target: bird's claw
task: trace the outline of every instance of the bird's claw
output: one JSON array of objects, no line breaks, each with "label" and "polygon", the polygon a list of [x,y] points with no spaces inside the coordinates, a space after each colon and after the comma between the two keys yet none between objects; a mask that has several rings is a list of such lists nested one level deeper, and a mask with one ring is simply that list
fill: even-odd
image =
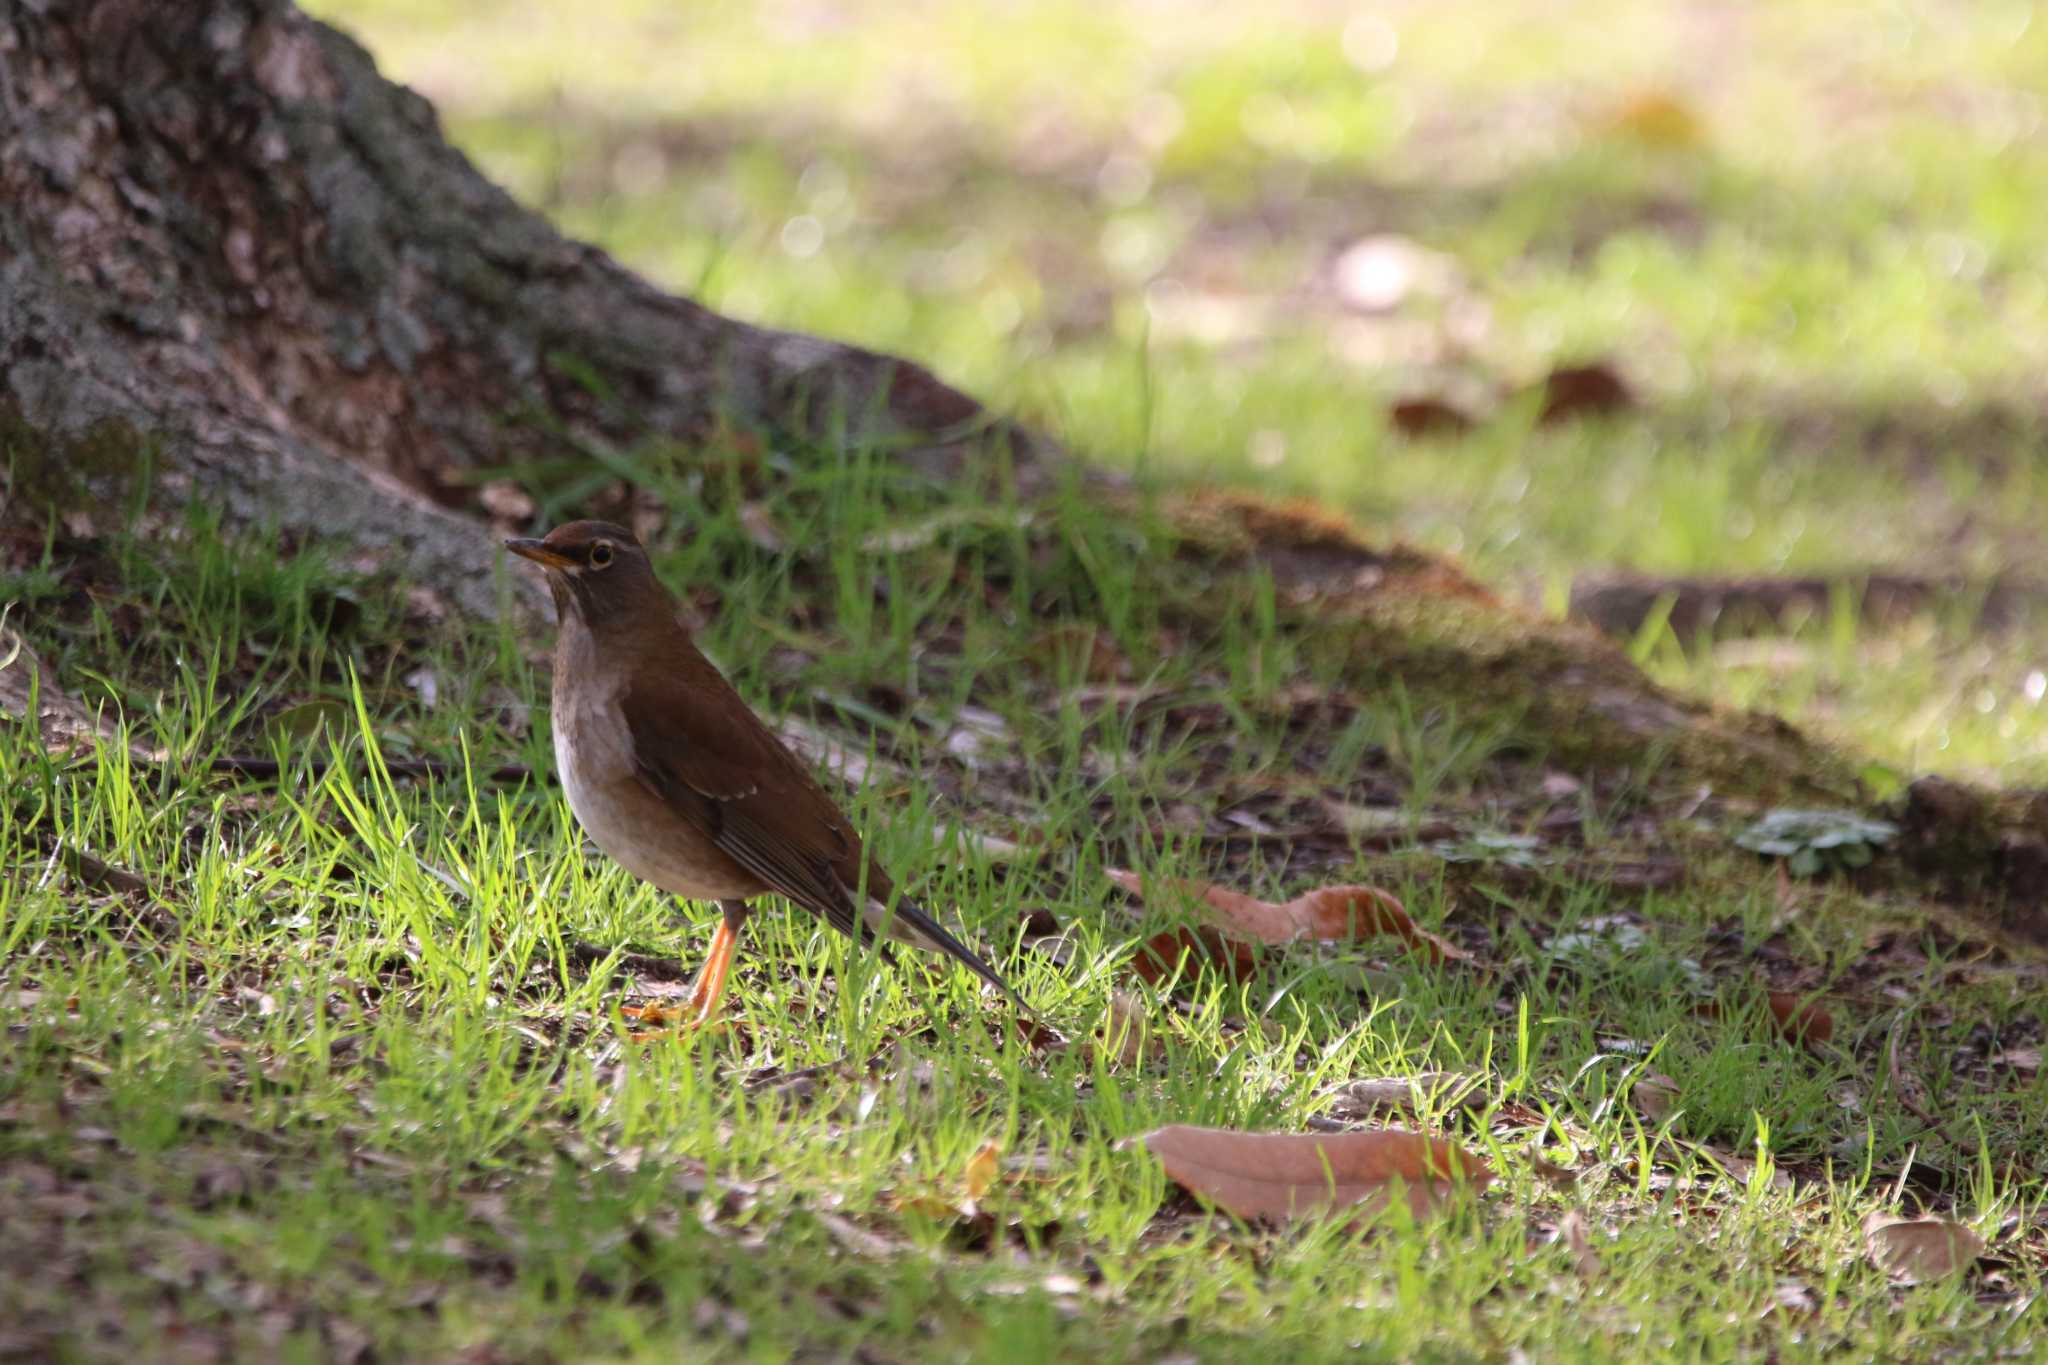
[{"label": "bird's claw", "polygon": [[698,1002],[691,1002],[680,1008],[656,1004],[620,1007],[620,1016],[635,1023],[650,1024],[655,1027],[628,1032],[629,1041],[638,1044],[664,1040],[678,1040],[700,1033],[724,1028],[724,1021],[714,1017]]}]

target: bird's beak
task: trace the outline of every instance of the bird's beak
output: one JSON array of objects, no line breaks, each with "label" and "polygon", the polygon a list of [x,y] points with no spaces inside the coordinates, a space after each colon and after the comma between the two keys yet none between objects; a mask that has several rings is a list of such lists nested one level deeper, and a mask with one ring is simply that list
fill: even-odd
[{"label": "bird's beak", "polygon": [[574,564],[573,560],[552,550],[541,539],[525,538],[509,538],[504,543],[505,548],[512,553],[550,569],[565,569]]}]

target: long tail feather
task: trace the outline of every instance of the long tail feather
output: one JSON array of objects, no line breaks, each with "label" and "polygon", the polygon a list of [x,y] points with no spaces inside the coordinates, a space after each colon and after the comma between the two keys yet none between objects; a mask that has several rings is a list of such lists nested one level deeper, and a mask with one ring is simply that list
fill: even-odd
[{"label": "long tail feather", "polygon": [[893,912],[892,932],[917,946],[941,951],[954,959],[1000,991],[1028,1016],[1035,1017],[1029,1005],[985,960],[953,936],[915,902],[903,897],[898,900]]}]

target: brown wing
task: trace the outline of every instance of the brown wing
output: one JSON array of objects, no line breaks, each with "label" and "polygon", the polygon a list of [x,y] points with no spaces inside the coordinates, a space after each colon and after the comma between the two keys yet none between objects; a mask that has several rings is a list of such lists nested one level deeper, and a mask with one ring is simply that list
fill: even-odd
[{"label": "brown wing", "polygon": [[[762,724],[712,665],[685,638],[659,666],[642,668],[621,700],[640,782],[706,834],[717,847],[768,886],[863,944],[876,944],[876,935],[858,900],[865,865],[865,895],[887,905],[894,886],[882,867],[864,854],[860,837],[804,764]],[[996,971],[906,897],[895,906],[891,935],[957,959],[1029,1013],[1029,1008]]]},{"label": "brown wing", "polygon": [[[875,937],[855,903],[863,856],[860,837],[804,766],[754,715],[708,662],[687,645],[693,658],[666,661],[673,666],[643,670],[622,696],[621,706],[633,743],[637,776],[643,784],[707,835],[715,846],[774,890],[863,943]],[[866,892],[886,902],[893,888],[880,866],[868,862]]]}]

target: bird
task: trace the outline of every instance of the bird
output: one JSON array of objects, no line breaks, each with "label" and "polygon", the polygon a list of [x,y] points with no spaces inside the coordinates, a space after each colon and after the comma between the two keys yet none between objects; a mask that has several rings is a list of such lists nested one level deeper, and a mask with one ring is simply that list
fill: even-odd
[{"label": "bird", "polygon": [[621,1011],[637,1021],[707,1026],[717,1015],[739,938],[756,900],[778,895],[886,958],[882,937],[953,958],[1028,1014],[1030,1009],[999,973],[909,897],[899,895],[885,869],[865,849],[860,834],[804,764],[756,714],[696,644],[638,538],[616,524],[582,519],[559,526],[542,538],[508,538],[505,549],[542,567],[559,617],[552,667],[551,719],[557,773],[574,816],[599,849],[638,878],[682,899],[717,903],[722,917],[682,1010],[651,1006]]}]

